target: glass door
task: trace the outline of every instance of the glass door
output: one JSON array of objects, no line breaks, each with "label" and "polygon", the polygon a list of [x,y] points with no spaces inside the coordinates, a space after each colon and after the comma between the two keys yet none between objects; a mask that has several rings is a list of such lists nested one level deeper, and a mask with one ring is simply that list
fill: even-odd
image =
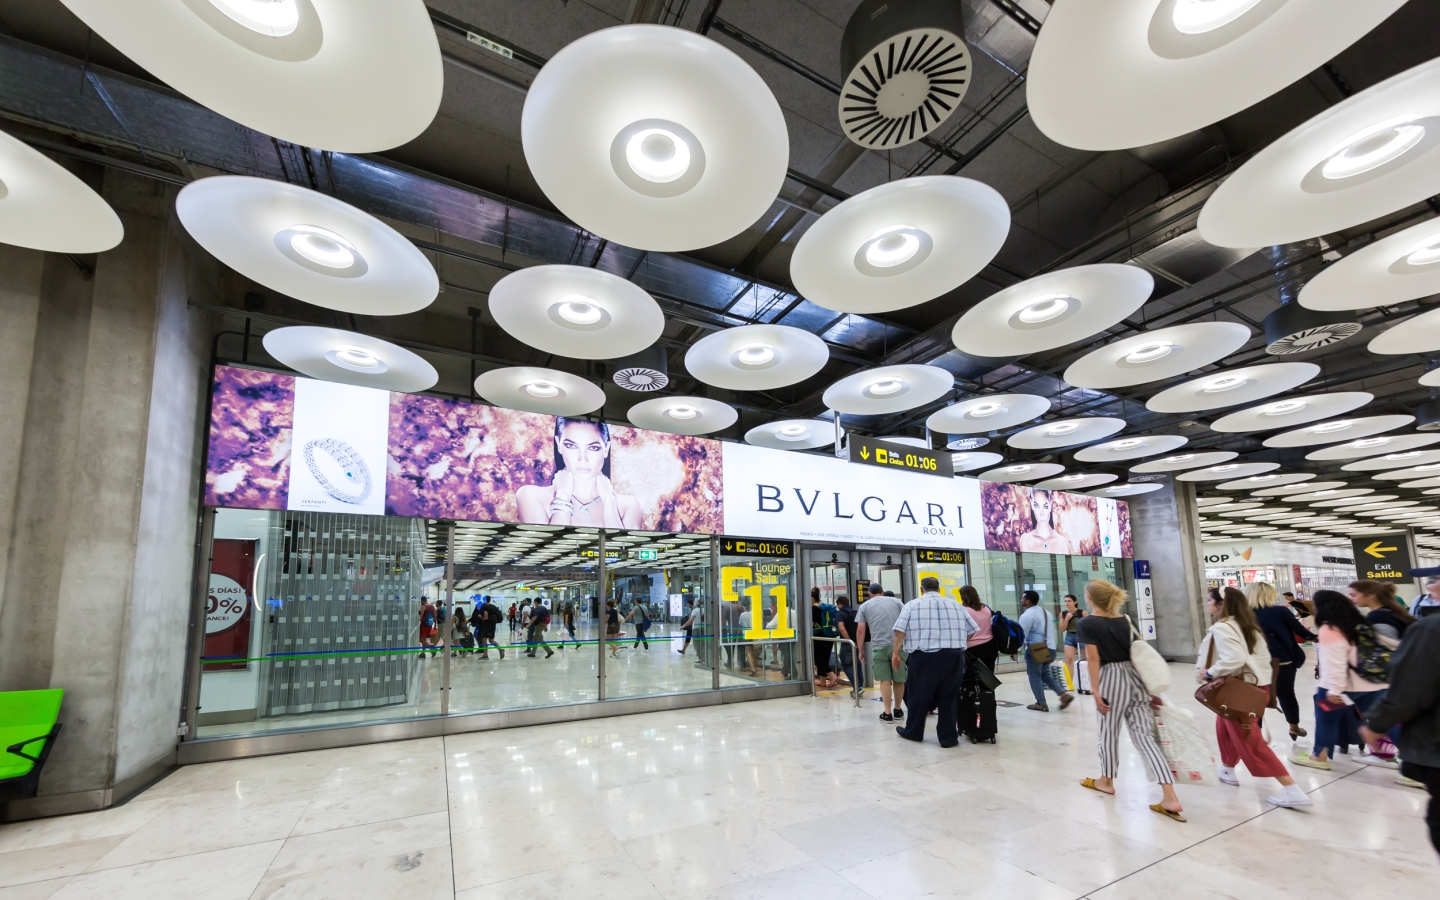
[{"label": "glass door", "polygon": [[721,555],[720,560],[721,633],[723,654],[720,663],[721,687],[786,682],[801,680],[803,661],[797,637],[808,624],[801,620],[797,592],[795,559],[791,556],[741,556]]}]

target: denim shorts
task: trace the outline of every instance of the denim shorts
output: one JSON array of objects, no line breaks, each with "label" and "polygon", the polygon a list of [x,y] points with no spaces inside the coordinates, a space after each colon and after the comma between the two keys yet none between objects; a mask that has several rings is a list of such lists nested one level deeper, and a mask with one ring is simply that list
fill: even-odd
[{"label": "denim shorts", "polygon": [[1078,635],[1075,633],[1067,632],[1064,637],[1064,646],[1069,647],[1078,647]]}]

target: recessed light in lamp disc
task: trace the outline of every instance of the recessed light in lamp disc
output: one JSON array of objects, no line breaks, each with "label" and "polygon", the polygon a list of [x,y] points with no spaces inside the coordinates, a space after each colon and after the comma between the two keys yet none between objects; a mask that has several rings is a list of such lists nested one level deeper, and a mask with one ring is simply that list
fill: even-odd
[{"label": "recessed light in lamp disc", "polygon": [[1087,354],[1069,366],[1063,376],[1064,381],[1076,387],[1104,389],[1141,384],[1186,373],[1224,358],[1245,344],[1251,336],[1250,328],[1239,323],[1201,322],[1161,328],[1108,344]]},{"label": "recessed light in lamp disc", "polygon": [[994,465],[1002,461],[1004,457],[1000,454],[991,452],[958,452],[951,455],[953,469],[957,472],[970,471]]},{"label": "recessed light in lamp disc", "polygon": [[1101,264],[1064,269],[1032,278],[995,293],[967,311],[952,329],[952,340],[963,353],[985,357],[1018,356],[1063,346],[1102,332],[1124,319],[1143,305],[1153,291],[1153,275],[1134,265]]},{"label": "recessed light in lamp disc", "polygon": [[1293,484],[1314,479],[1316,475],[1309,473],[1270,473],[1247,477],[1223,483],[1215,486],[1219,490],[1248,490],[1253,491],[1263,488]]},{"label": "recessed light in lamp disc", "polygon": [[1306,460],[1345,460],[1369,457],[1380,457],[1387,460],[1395,461],[1419,455],[1419,448],[1440,443],[1440,435],[1411,435],[1381,436],[1362,438],[1307,453]]},{"label": "recessed light in lamp disc", "polygon": [[1110,483],[1116,480],[1118,476],[1114,474],[1096,473],[1087,474],[1083,473],[1072,473],[1038,483],[1036,487],[1049,490],[1077,491]]},{"label": "recessed light in lamp disc", "polygon": [[294,326],[276,329],[264,335],[263,346],[272,357],[307,376],[321,380],[401,392],[413,392],[428,389],[438,381],[438,373],[430,363],[412,352],[383,340],[362,334],[329,328],[309,326]]},{"label": "recessed light in lamp disc", "polygon": [[751,429],[745,434],[745,441],[753,445],[772,449],[793,450],[812,449],[834,444],[834,424],[827,420],[792,419],[767,423]]},{"label": "recessed light in lamp disc", "polygon": [[1009,232],[1010,214],[1004,198],[991,187],[970,179],[941,175],[908,178],[883,184],[845,200],[813,223],[800,239],[791,258],[790,273],[798,292],[814,303],[837,312],[876,313],[911,307],[943,295],[969,280],[994,258]]},{"label": "recessed light in lamp disc", "polygon": [[1370,352],[1385,355],[1420,354],[1440,350],[1440,309],[1435,309],[1402,321],[1370,341],[1367,348]]},{"label": "recessed light in lamp disc", "polygon": [[115,246],[124,238],[123,226],[114,211],[96,192],[69,171],[4,131],[0,131],[0,243],[49,252],[84,254],[102,252]]},{"label": "recessed light in lamp disc", "polygon": [[628,280],[593,268],[564,265],[543,265],[522,269],[505,276],[490,290],[489,309],[499,325],[514,338],[541,351],[579,359],[611,359],[631,355],[650,346],[660,337],[665,322],[663,313],[650,295]]},{"label": "recessed light in lamp disc", "polygon": [[1131,467],[1130,471],[1134,473],[1160,473],[1175,472],[1227,462],[1237,457],[1238,453],[1231,451],[1208,451],[1204,452],[1189,452],[1177,454]]},{"label": "recessed light in lamp disc", "polygon": [[1118,485],[1113,485],[1089,492],[1089,496],[1106,497],[1119,497],[1132,496],[1160,490],[1165,486],[1160,483],[1127,483]]},{"label": "recessed light in lamp disc", "polygon": [[1411,415],[1382,415],[1340,419],[1317,423],[1269,437],[1262,443],[1267,447],[1297,447],[1354,440],[1368,437],[1408,425],[1416,419]]},{"label": "recessed light in lamp disc", "polygon": [[1170,452],[1184,446],[1188,441],[1186,437],[1175,435],[1142,435],[1123,438],[1086,447],[1075,453],[1075,459],[1087,462],[1100,462],[1132,459]]},{"label": "recessed light in lamp disc", "polygon": [[416,311],[431,304],[439,292],[439,279],[432,265],[415,245],[378,219],[331,196],[282,182],[241,176],[217,176],[196,180],[181,190],[176,199],[176,213],[189,234],[219,260],[242,275],[286,295],[321,307],[363,315],[398,315]]},{"label": "recessed light in lamp disc", "polygon": [[1329,266],[1312,279],[1302,288],[1298,299],[1303,306],[1319,310],[1346,310],[1388,306],[1440,293],[1440,219],[1431,219],[1363,247]]},{"label": "recessed light in lamp disc", "polygon": [[[1375,478],[1390,479],[1401,478],[1400,470],[1412,471],[1424,466],[1437,466],[1440,462],[1440,450],[1418,450],[1365,458],[1344,464],[1341,468],[1346,471],[1367,471],[1384,473],[1371,476]],[[1425,473],[1422,469],[1421,474],[1412,477],[1422,477]]]},{"label": "recessed light in lamp disc", "polygon": [[685,367],[691,375],[704,383],[731,390],[766,390],[795,384],[817,374],[829,359],[829,351],[821,337],[802,329],[780,325],[759,324],[723,329],[698,340],[685,354]]},{"label": "recessed light in lamp disc", "polygon": [[937,366],[919,365],[894,365],[865,370],[843,378],[826,389],[822,399],[827,408],[849,415],[881,415],[908,410],[940,399],[954,387],[954,376],[948,371]]},{"label": "recessed light in lamp disc", "polygon": [[1364,392],[1338,392],[1334,393],[1304,395],[1282,399],[1225,415],[1211,424],[1211,429],[1218,432],[1248,432],[1287,428],[1317,420],[1340,415],[1362,406],[1374,399],[1372,394]]},{"label": "recessed light in lamp disc", "polygon": [[442,60],[433,25],[422,3],[390,0],[130,0],[62,0],[77,17],[137,65],[196,102],[255,131],[306,147],[351,153],[383,151],[411,141],[430,125],[439,107],[443,88]]},{"label": "recessed light in lamp disc", "polygon": [[1220,481],[1264,473],[1279,467],[1279,463],[1229,463],[1192,470],[1176,475],[1176,481]]},{"label": "recessed light in lamp disc", "polygon": [[1287,362],[1252,366],[1210,373],[1157,393],[1146,404],[1146,408],[1154,412],[1182,412],[1201,411],[1254,402],[1295,388],[1314,378],[1320,371],[1320,367],[1312,363]]},{"label": "recessed light in lamp disc", "polygon": [[643,401],[630,408],[627,415],[630,422],[639,428],[683,435],[703,435],[727,428],[737,420],[738,414],[735,409],[721,402],[702,397],[668,396]]},{"label": "recessed light in lamp disc", "polygon": [[552,369],[533,367],[509,367],[489,371],[479,376],[475,382],[476,393],[495,406],[559,416],[580,416],[601,408],[605,402],[605,395],[600,387],[574,374]]},{"label": "recessed light in lamp disc", "polygon": [[790,143],[783,113],[765,81],[740,57],[714,40],[679,28],[636,23],[597,30],[566,45],[547,62],[527,91],[521,122],[521,139],[527,164],[545,196],[581,227],[625,246],[652,251],[681,251],[711,246],[733,237],[759,220],[778,195],[786,174]]},{"label": "recessed light in lamp disc", "polygon": [[1122,430],[1126,424],[1123,419],[1108,417],[1084,417],[1057,420],[1041,424],[1014,434],[1006,442],[1017,449],[1051,449],[1088,443],[1105,438]]},{"label": "recessed light in lamp disc", "polygon": [[1034,481],[1052,477],[1064,471],[1064,465],[1048,463],[1016,464],[995,468],[981,473],[978,479],[985,481],[1013,483]]},{"label": "recessed light in lamp disc", "polygon": [[1318,490],[1325,490],[1348,487],[1348,483],[1340,481],[1330,481],[1318,482],[1308,481],[1304,483],[1291,485],[1265,487],[1251,492],[1253,496],[1269,498],[1314,492]]},{"label": "recessed light in lamp disc", "polygon": [[[1433,59],[1346,99],[1269,144],[1225,180],[1206,202],[1197,225],[1204,240],[1222,247],[1249,248],[1291,243],[1347,229],[1403,208],[1440,192],[1440,71],[1440,59]],[[1291,7],[1311,6],[1290,2]]]},{"label": "recessed light in lamp disc", "polygon": [[927,419],[926,424],[931,431],[952,434],[982,433],[1011,427],[1035,420],[1049,410],[1051,402],[1048,398],[1027,394],[999,394],[980,396],[957,402],[934,413]]}]

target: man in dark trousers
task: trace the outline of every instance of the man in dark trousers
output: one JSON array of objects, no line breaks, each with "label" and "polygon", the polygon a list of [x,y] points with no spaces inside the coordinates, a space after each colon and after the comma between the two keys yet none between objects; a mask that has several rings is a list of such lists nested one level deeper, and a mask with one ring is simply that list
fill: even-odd
[{"label": "man in dark trousers", "polygon": [[968,636],[979,629],[960,603],[939,594],[939,581],[932,576],[921,580],[922,595],[904,606],[894,626],[893,668],[900,669],[902,651],[908,654],[908,675],[905,686],[905,700],[910,712],[905,725],[895,729],[902,738],[918,742],[923,741],[926,717],[931,709],[938,710],[937,736],[942,747],[955,747],[958,743],[957,707]]},{"label": "man in dark trousers", "polygon": [[1381,700],[1370,708],[1366,721],[1359,731],[1368,744],[1374,744],[1388,730],[1398,724],[1400,728],[1397,743],[1402,762],[1401,775],[1424,784],[1431,796],[1426,819],[1433,847],[1440,853],[1440,615],[1432,615],[1418,620],[1407,628],[1392,661],[1389,689]]}]

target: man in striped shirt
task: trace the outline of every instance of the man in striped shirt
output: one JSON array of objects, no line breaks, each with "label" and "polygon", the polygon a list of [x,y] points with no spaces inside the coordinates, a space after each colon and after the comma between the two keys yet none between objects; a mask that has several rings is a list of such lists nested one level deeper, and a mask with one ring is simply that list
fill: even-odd
[{"label": "man in striped shirt", "polygon": [[958,743],[958,697],[963,675],[965,652],[969,635],[979,629],[960,603],[939,594],[939,581],[932,576],[921,580],[922,595],[904,606],[896,622],[892,666],[900,667],[900,651],[908,653],[908,676],[905,687],[905,698],[910,713],[905,725],[895,729],[902,738],[918,742],[923,741],[926,717],[931,709],[938,710],[937,736],[942,747],[955,747]]}]

